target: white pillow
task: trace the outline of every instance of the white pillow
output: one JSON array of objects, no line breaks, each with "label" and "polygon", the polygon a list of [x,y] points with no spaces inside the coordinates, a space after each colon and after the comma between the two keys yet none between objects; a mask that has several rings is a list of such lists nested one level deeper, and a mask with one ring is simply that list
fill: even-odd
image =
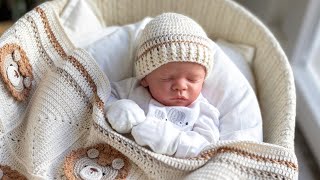
[{"label": "white pillow", "polygon": [[[86,0],[69,0],[68,4],[65,7],[60,15],[60,20],[61,24],[64,28],[65,32],[76,47],[84,47],[89,44],[102,37],[100,30],[104,27],[93,12],[91,8],[87,3]],[[109,31],[113,31],[110,29],[106,32],[104,29],[103,33],[110,33]]]},{"label": "white pillow", "polygon": [[[145,18],[145,19],[137,23],[124,26],[121,27],[115,26],[103,29],[105,30],[107,35],[102,36],[100,39],[84,48],[89,52],[99,65],[103,72],[105,72],[110,81],[117,81],[134,76],[133,67],[133,59],[136,46],[134,43],[140,31],[152,18]],[[112,29],[112,32],[109,30]],[[103,34],[103,31],[100,32]]]},{"label": "white pillow", "polygon": [[[223,129],[224,133],[220,131],[220,140],[231,139],[250,139],[254,137],[258,140],[262,140],[262,118],[258,102],[254,91],[249,83],[244,76],[236,66],[216,43],[215,45],[217,50],[214,56],[214,65],[211,73],[205,82],[202,91],[204,97],[208,99],[208,101],[218,109],[220,113],[219,122],[220,122],[219,129]],[[234,128],[232,130],[228,127]]]},{"label": "white pillow", "polygon": [[254,57],[255,49],[254,47],[244,44],[237,43],[233,43],[226,41],[222,39],[217,39],[216,42],[219,46],[232,61],[239,69],[249,82],[251,86],[254,90],[256,93],[255,80],[251,67],[252,62]]}]

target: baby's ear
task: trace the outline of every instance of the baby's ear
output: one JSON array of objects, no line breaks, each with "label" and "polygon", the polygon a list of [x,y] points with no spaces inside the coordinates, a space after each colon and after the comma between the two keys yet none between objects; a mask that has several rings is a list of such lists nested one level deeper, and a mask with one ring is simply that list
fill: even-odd
[{"label": "baby's ear", "polygon": [[145,78],[141,79],[140,82],[141,86],[146,87],[148,87],[148,84]]}]

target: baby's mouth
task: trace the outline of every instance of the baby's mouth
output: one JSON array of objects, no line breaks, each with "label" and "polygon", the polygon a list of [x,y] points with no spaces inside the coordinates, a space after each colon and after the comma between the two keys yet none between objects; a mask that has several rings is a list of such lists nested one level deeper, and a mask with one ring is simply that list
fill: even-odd
[{"label": "baby's mouth", "polygon": [[182,96],[180,96],[172,98],[172,100],[184,100],[182,101],[187,100],[187,98]]}]

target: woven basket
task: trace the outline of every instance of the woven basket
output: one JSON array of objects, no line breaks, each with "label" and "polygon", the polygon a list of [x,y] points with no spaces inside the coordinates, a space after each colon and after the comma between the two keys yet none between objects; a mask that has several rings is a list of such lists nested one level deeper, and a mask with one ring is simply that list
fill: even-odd
[{"label": "woven basket", "polygon": [[[270,31],[256,18],[246,10],[231,0],[160,0],[86,0],[104,26],[121,25],[137,22],[147,16],[153,16],[170,11],[184,14],[196,20],[205,30],[211,39],[221,38],[234,42],[247,44],[256,47],[256,52],[252,66],[256,82],[256,88],[263,119],[264,143],[242,142],[235,141],[229,142],[219,141],[215,147],[192,159],[179,159],[155,153],[138,145],[133,141],[115,132],[105,123],[102,100],[107,98],[108,85],[103,73],[83,49],[77,49],[65,35],[56,15],[61,13],[69,0],[54,0],[34,9],[22,17],[0,37],[0,63],[6,63],[1,69],[0,98],[0,168],[6,177],[18,177],[17,172],[29,179],[60,179],[74,171],[73,166],[67,166],[61,167],[65,157],[69,158],[73,162],[72,152],[80,152],[81,157],[88,154],[87,149],[103,146],[107,150],[98,157],[101,161],[106,162],[112,153],[108,145],[116,150],[114,155],[122,154],[129,164],[124,170],[130,169],[129,173],[122,173],[130,179],[153,178],[176,179],[186,178],[193,179],[226,178],[255,179],[259,178],[266,179],[274,178],[287,179],[296,179],[298,175],[298,166],[296,157],[294,153],[294,136],[296,97],[292,71],[285,55],[279,44]],[[23,91],[19,90],[22,81],[17,82],[19,86],[12,87],[17,83],[10,80],[6,67],[14,65],[13,61],[17,62],[17,66],[9,69],[17,68],[23,77]]]},{"label": "woven basket", "polygon": [[[294,149],[294,137],[296,106],[296,96],[292,70],[286,56],[279,43],[267,27],[263,23],[247,10],[235,2],[230,0],[202,0],[198,1],[190,0],[112,0],[94,0],[88,1],[97,16],[103,24],[107,26],[116,25],[122,25],[136,22],[142,19],[146,16],[155,16],[163,12],[175,12],[187,15],[198,22],[205,30],[209,37],[213,39],[217,37],[254,46],[256,51],[252,66],[256,82],[257,94],[263,118],[263,133],[265,142],[282,146],[292,150]],[[57,6],[58,14],[60,14],[68,0],[57,0],[53,3]]]}]

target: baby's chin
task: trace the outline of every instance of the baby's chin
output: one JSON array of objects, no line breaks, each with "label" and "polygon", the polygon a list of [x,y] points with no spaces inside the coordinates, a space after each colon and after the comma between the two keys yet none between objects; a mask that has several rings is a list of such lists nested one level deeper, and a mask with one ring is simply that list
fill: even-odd
[{"label": "baby's chin", "polygon": [[185,106],[185,107],[190,105],[192,102],[193,101],[182,99],[170,99],[170,100],[163,102],[159,102],[166,106]]}]

